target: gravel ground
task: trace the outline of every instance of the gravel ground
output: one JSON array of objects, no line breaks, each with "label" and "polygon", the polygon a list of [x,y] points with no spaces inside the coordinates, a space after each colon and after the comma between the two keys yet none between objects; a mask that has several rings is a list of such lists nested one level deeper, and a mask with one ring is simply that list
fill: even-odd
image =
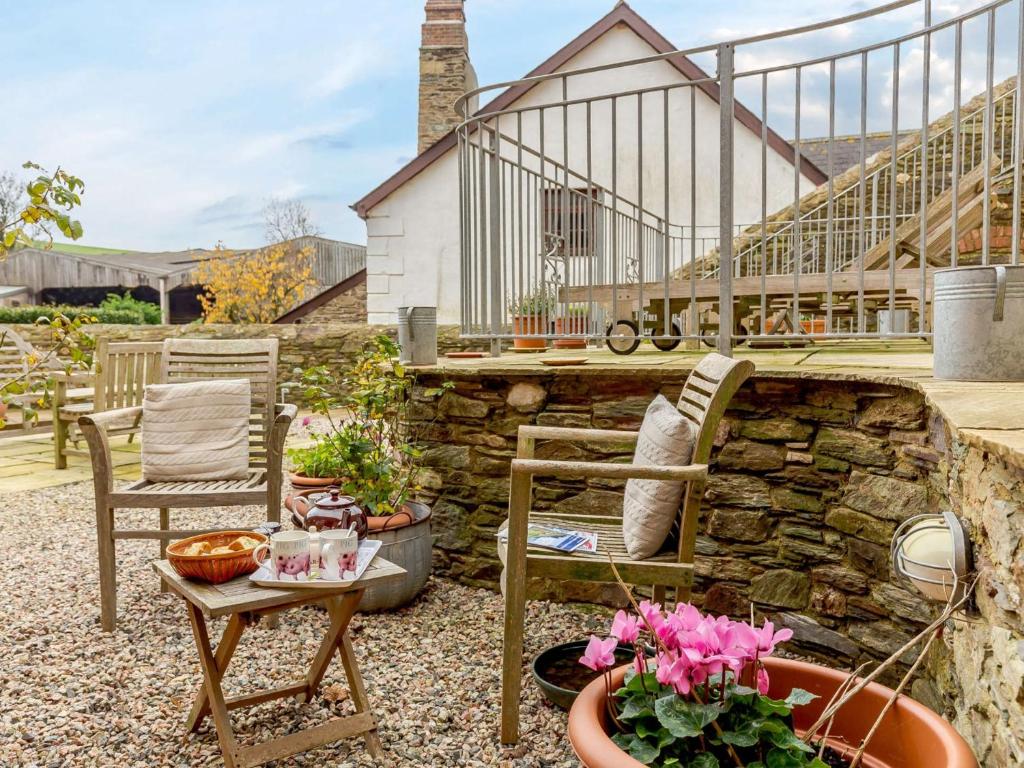
[{"label": "gravel ground", "polygon": [[[91,482],[44,490],[5,494],[0,519],[0,622],[4,628],[0,651],[0,766],[201,766],[222,764],[215,734],[208,723],[197,735],[186,735],[183,723],[202,675],[181,600],[161,592],[149,563],[158,555],[155,541],[119,542],[119,630],[109,636],[98,629],[98,591]],[[392,614],[357,616],[353,626],[355,647],[380,725],[388,766],[499,766],[517,768],[577,765],[565,736],[566,714],[543,703],[530,681],[523,686],[523,742],[514,750],[503,750],[498,741],[502,600],[495,594],[435,578],[414,605]],[[283,684],[303,675],[328,623],[322,610],[307,607],[284,614],[278,629],[256,628],[245,633],[225,680],[227,694]],[[323,697],[305,706],[288,699],[233,713],[238,741],[248,745],[351,710],[338,661],[328,670]],[[586,607],[530,602],[526,643],[528,658],[548,645],[607,629],[607,617]],[[359,738],[273,764],[295,766],[372,766]],[[260,512],[253,510],[172,511],[172,527],[260,522]],[[118,512],[118,527],[154,527],[156,510]],[[219,637],[224,620],[211,622],[211,635]]]}]

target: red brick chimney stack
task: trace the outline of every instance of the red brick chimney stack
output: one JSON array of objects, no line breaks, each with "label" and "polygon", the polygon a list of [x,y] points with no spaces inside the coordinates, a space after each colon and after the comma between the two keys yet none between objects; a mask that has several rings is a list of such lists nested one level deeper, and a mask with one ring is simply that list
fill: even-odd
[{"label": "red brick chimney stack", "polygon": [[422,28],[422,41],[420,51],[419,113],[418,118],[418,152],[422,152],[455,127],[462,119],[455,108],[455,99],[476,86],[476,77],[469,59],[468,44],[465,25],[464,0],[427,0],[425,8],[426,18]]}]

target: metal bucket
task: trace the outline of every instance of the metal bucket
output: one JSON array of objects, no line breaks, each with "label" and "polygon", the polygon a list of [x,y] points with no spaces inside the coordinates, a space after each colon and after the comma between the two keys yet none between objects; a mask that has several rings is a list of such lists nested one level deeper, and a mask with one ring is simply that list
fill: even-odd
[{"label": "metal bucket", "polygon": [[413,365],[434,365],[437,361],[437,336],[436,307],[400,307],[398,311],[398,339],[400,347],[400,362]]},{"label": "metal bucket", "polygon": [[971,381],[1024,381],[1024,266],[1007,266],[997,265],[939,270],[935,273],[933,302],[934,320],[934,374],[936,378]]}]

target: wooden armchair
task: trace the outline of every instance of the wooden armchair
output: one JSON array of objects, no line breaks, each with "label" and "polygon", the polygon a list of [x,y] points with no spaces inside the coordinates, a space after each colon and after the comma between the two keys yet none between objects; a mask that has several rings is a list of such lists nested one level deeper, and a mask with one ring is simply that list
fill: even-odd
[{"label": "wooden armchair", "polygon": [[[159,379],[163,342],[112,342],[102,337],[97,340],[94,356],[92,397],[91,401],[75,402],[69,398],[68,383],[65,376],[57,374],[52,403],[52,419],[54,435],[54,465],[57,470],[67,468],[67,455],[90,455],[87,451],[78,450],[78,418],[89,414],[142,405],[145,386]],[[129,434],[129,443],[140,428],[136,419],[132,424],[107,432],[108,436],[116,434]],[[75,444],[74,448],[66,447],[70,438]]]},{"label": "wooden armchair", "polygon": [[[142,414],[142,406],[128,407],[79,417],[79,425],[89,446],[93,466],[97,524],[102,626],[105,631],[113,631],[116,623],[116,586],[115,541],[119,539],[158,539],[162,558],[167,542],[197,534],[204,530],[170,530],[169,509],[220,506],[266,505],[267,520],[280,521],[283,444],[291,422],[296,414],[296,405],[275,404],[278,349],[278,339],[215,341],[211,340],[169,339],[163,342],[159,380],[162,384],[221,378],[249,378],[252,389],[252,410],[250,420],[250,471],[246,479],[184,482],[150,482],[142,479],[118,490],[114,488],[108,435],[137,423]],[[117,530],[114,511],[119,508],[159,508],[159,529]]]},{"label": "wooden armchair", "polygon": [[[707,465],[718,424],[732,396],[754,370],[752,362],[735,360],[713,353],[701,360],[687,379],[677,405],[679,412],[696,426],[696,438],[690,466],[646,466],[631,464],[533,459],[536,440],[584,441],[635,445],[639,433],[613,430],[572,429],[523,425],[519,429],[517,458],[512,460],[506,572],[501,741],[507,744],[518,742],[526,584],[529,577],[543,577],[576,581],[614,582],[608,554],[625,582],[636,585],[653,585],[655,601],[664,602],[667,587],[675,588],[677,600],[688,600],[693,578],[693,558],[699,512],[707,477]],[[535,476],[635,479],[681,480],[687,483],[680,506],[678,545],[647,560],[630,560],[623,542],[621,508],[599,515],[531,511],[532,482]],[[543,521],[598,532],[598,553],[562,555],[551,550],[527,547],[528,523]]]}]

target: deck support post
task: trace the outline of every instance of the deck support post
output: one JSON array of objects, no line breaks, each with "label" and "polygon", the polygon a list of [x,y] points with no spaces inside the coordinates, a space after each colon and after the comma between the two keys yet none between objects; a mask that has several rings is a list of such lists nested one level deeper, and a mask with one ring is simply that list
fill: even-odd
[{"label": "deck support post", "polygon": [[725,356],[732,356],[733,317],[733,296],[732,285],[733,263],[733,225],[734,203],[733,199],[734,167],[733,145],[734,139],[734,46],[727,43],[718,46],[718,74],[720,93],[720,168],[719,175],[720,197],[719,246],[719,319],[718,352]]}]

